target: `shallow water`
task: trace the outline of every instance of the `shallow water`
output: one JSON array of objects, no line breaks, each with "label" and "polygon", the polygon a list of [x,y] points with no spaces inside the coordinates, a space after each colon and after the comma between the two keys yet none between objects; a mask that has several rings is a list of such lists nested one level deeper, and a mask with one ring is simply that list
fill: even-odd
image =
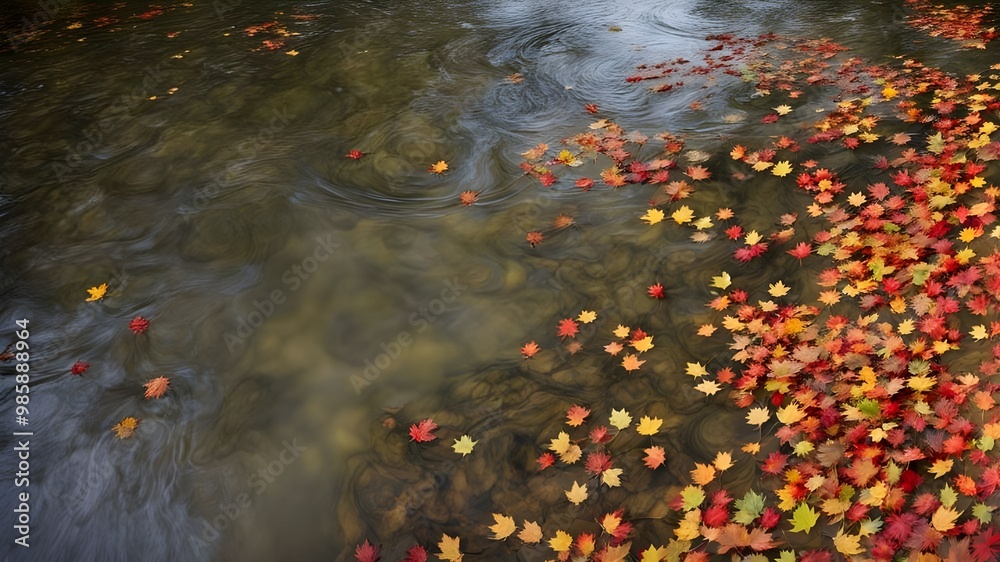
[{"label": "shallow water", "polygon": [[[765,124],[724,122],[721,116],[763,106],[737,78],[659,95],[624,80],[638,64],[698,55],[708,34],[827,36],[876,63],[903,54],[956,73],[976,72],[995,61],[995,49],[967,51],[902,25],[906,11],[892,2],[401,2],[221,2],[172,3],[147,19],[148,4],[67,2],[0,50],[0,204],[2,251],[0,345],[14,339],[15,319],[31,320],[31,549],[14,547],[10,513],[15,504],[13,440],[6,438],[0,461],[4,555],[10,560],[343,560],[364,537],[379,538],[394,555],[441,532],[486,525],[493,500],[515,496],[537,439],[554,433],[570,403],[588,403],[595,411],[628,401],[667,421],[670,454],[699,460],[740,439],[743,425],[722,399],[705,401],[683,379],[683,365],[706,350],[693,331],[712,316],[704,306],[707,275],[734,269],[728,247],[692,244],[682,232],[654,233],[638,221],[649,194],[638,190],[580,192],[564,181],[545,191],[519,171],[520,153],[543,141],[554,146],[595,119],[581,109],[589,102],[630,130],[683,134],[688,146],[724,158],[734,137],[750,143],[776,133]],[[524,363],[517,350],[528,339],[556,341],[553,319],[597,309],[604,333],[624,318],[655,333],[661,353],[642,377],[611,379],[608,362],[597,354]],[[734,208],[747,226],[765,228],[777,215],[802,205],[802,194],[719,183],[702,195]],[[481,442],[461,470],[452,451],[407,449],[405,424],[432,416],[444,428],[477,433]],[[734,272],[744,286],[808,275],[787,255]],[[28,1],[5,4],[3,26],[17,34],[40,10]],[[577,226],[551,234],[537,249],[526,245],[525,234],[549,224],[560,212],[573,215]],[[168,397],[145,402],[140,385],[161,373],[172,378]],[[129,414],[143,419],[134,439],[119,441],[109,429]],[[680,468],[632,485],[671,486],[687,477]],[[864,157],[848,154],[840,171],[846,178],[866,172]],[[659,279],[669,286],[666,302],[643,298],[645,287]],[[111,290],[101,302],[84,303],[87,288],[107,282]],[[554,485],[522,500],[528,510],[563,488]],[[135,337],[126,326],[135,315],[150,319],[149,332]],[[12,427],[12,385],[6,385],[0,416]],[[289,36],[244,29],[276,20]],[[481,191],[474,207],[459,206],[460,192]],[[82,378],[68,374],[77,359],[92,365]],[[426,172],[439,159],[450,165],[444,177]],[[264,39],[285,42],[278,50],[259,49]],[[360,161],[344,158],[354,148],[367,154]],[[401,427],[383,427],[389,412]],[[653,255],[648,242],[664,236]]]}]

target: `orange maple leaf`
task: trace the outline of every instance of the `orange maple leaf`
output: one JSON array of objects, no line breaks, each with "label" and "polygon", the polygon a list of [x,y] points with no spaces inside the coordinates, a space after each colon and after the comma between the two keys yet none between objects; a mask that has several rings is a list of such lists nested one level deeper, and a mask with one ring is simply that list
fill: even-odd
[{"label": "orange maple leaf", "polygon": [[144,387],[146,388],[145,397],[147,400],[153,398],[159,398],[163,396],[168,389],[170,383],[170,379],[164,376],[160,376],[145,382]]},{"label": "orange maple leaf", "polygon": [[686,171],[685,174],[689,176],[693,180],[702,180],[707,179],[711,176],[711,172],[706,168],[702,166],[698,165],[699,166],[689,166]]},{"label": "orange maple leaf", "polygon": [[576,427],[581,425],[591,412],[591,410],[578,405],[573,405],[567,412],[566,416],[568,421],[566,423],[572,427]]},{"label": "orange maple leaf", "polygon": [[140,421],[140,420],[131,416],[129,416],[124,418],[112,428],[116,435],[120,439],[126,439],[132,437]]},{"label": "orange maple leaf", "polygon": [[528,359],[534,356],[540,349],[536,342],[531,341],[521,346],[521,352],[524,358]]},{"label": "orange maple leaf", "polygon": [[644,462],[647,467],[651,469],[655,469],[662,465],[665,461],[665,450],[659,446],[653,446],[644,450],[646,457],[644,458]]},{"label": "orange maple leaf", "polygon": [[441,160],[431,166],[428,171],[432,173],[442,174],[449,169],[447,163],[443,160]]},{"label": "orange maple leaf", "polygon": [[628,354],[623,357],[622,365],[626,371],[630,372],[639,369],[641,365],[645,363],[645,360],[639,360],[635,354]]},{"label": "orange maple leaf", "polygon": [[475,191],[471,190],[465,190],[460,195],[460,201],[463,206],[470,206],[477,201],[479,193]]}]

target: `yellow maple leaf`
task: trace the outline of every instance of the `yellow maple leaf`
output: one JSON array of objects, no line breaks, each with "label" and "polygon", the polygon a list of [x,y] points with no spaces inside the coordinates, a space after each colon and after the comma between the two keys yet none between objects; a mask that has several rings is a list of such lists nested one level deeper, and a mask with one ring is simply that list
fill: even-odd
[{"label": "yellow maple leaf", "polygon": [[699,384],[694,387],[696,391],[697,390],[709,396],[713,395],[718,392],[722,388],[714,381],[706,379]]},{"label": "yellow maple leaf", "polygon": [[645,352],[654,347],[652,341],[654,336],[647,336],[647,337],[637,341],[632,342],[631,346],[639,352]]},{"label": "yellow maple leaf", "polygon": [[610,487],[617,487],[621,485],[620,477],[624,470],[620,468],[612,468],[604,471],[601,475],[602,482]]},{"label": "yellow maple leaf", "polygon": [[564,432],[560,432],[556,438],[550,440],[549,450],[561,454],[569,450],[571,443],[568,433]]},{"label": "yellow maple leaf", "polygon": [[690,471],[691,479],[697,484],[703,486],[708,484],[715,479],[716,470],[713,466],[699,463],[695,463],[696,468]]},{"label": "yellow maple leaf", "polygon": [[672,213],[671,218],[678,224],[683,224],[692,221],[694,217],[694,213],[692,209],[691,209],[685,205],[681,207]]},{"label": "yellow maple leaf", "polygon": [[[464,435],[459,439],[455,439],[452,447],[455,452],[465,456],[473,451],[474,446],[479,442],[477,441],[473,441],[469,435]],[[511,520],[511,521],[513,525],[513,520]]]},{"label": "yellow maple leaf", "polygon": [[686,513],[685,517],[674,531],[678,539],[682,541],[693,540],[701,536],[700,528],[701,520],[701,510],[696,508]]},{"label": "yellow maple leaf", "polygon": [[107,283],[102,283],[101,285],[89,288],[87,291],[89,295],[85,302],[90,302],[98,300],[103,298],[107,290]]},{"label": "yellow maple leaf", "polygon": [[932,526],[938,531],[943,533],[948,531],[955,527],[955,522],[959,516],[959,512],[952,508],[940,505],[933,515],[931,519]]},{"label": "yellow maple leaf", "polygon": [[828,290],[824,291],[821,291],[817,299],[824,304],[832,306],[840,301],[841,297],[841,293],[836,290]]},{"label": "yellow maple leaf", "polygon": [[651,436],[658,432],[664,420],[657,418],[651,418],[644,415],[640,420],[637,431],[640,435],[644,435]]},{"label": "yellow maple leaf", "polygon": [[845,535],[842,529],[833,540],[835,548],[842,554],[849,556],[855,555],[864,551],[860,545],[860,536],[854,535]]},{"label": "yellow maple leaf", "polygon": [[712,279],[711,287],[721,289],[719,290],[724,290],[730,286],[732,281],[730,276],[727,272],[723,272],[718,276],[713,276]]},{"label": "yellow maple leaf", "polygon": [[511,517],[496,513],[492,513],[493,517],[496,523],[488,528],[495,534],[489,539],[496,540],[503,540],[510,536],[516,529],[516,524],[513,518]]},{"label": "yellow maple leaf", "polygon": [[134,434],[135,430],[140,422],[140,420],[132,416],[129,416],[124,418],[111,429],[115,432],[117,438],[122,439],[131,438]]},{"label": "yellow maple leaf", "polygon": [[573,488],[564,492],[569,501],[575,505],[578,505],[587,499],[588,493],[586,486],[581,486],[575,480],[572,487]]},{"label": "yellow maple leaf", "polygon": [[662,210],[654,208],[650,208],[640,219],[644,221],[651,225],[661,222],[665,218],[665,214]]},{"label": "yellow maple leaf", "polygon": [[989,337],[985,325],[980,324],[973,327],[970,333],[970,335],[976,342]]},{"label": "yellow maple leaf", "polygon": [[907,319],[899,323],[897,327],[897,331],[902,335],[907,335],[913,332],[915,328],[915,322],[911,319]]},{"label": "yellow maple leaf", "polygon": [[748,454],[753,455],[760,451],[760,442],[753,442],[751,443],[747,443],[740,449],[744,452]]},{"label": "yellow maple leaf", "polygon": [[696,378],[700,378],[709,374],[705,367],[698,363],[692,363],[688,362],[686,369],[686,374]]},{"label": "yellow maple leaf", "polygon": [[752,425],[756,425],[760,426],[769,420],[771,415],[768,409],[761,407],[754,407],[749,410],[746,418],[748,423]]},{"label": "yellow maple leaf", "polygon": [[429,168],[429,172],[438,174],[442,174],[449,169],[447,164],[444,160],[440,160]]},{"label": "yellow maple leaf", "polygon": [[789,292],[790,288],[784,285],[780,280],[775,283],[769,284],[769,294],[774,297],[780,297],[785,295]]},{"label": "yellow maple leaf", "polygon": [[756,171],[763,171],[773,166],[773,163],[768,161],[758,161],[753,164],[752,168]]},{"label": "yellow maple leaf", "polygon": [[898,91],[891,86],[892,85],[888,85],[883,88],[882,93],[882,97],[887,101],[893,99],[897,94],[898,96]]},{"label": "yellow maple leaf", "polygon": [[855,206],[861,206],[866,202],[866,198],[864,194],[859,192],[855,192],[848,196],[847,200],[850,205]]},{"label": "yellow maple leaf", "polygon": [[579,322],[586,324],[590,323],[597,319],[597,315],[595,311],[589,311],[583,310],[577,318]]},{"label": "yellow maple leaf", "polygon": [[746,234],[745,239],[744,237],[745,244],[750,246],[754,245],[758,243],[762,240],[762,236],[754,229]]},{"label": "yellow maple leaf", "polygon": [[698,219],[691,224],[698,230],[702,230],[713,227],[714,223],[712,222],[710,217],[706,216]]},{"label": "yellow maple leaf", "polygon": [[537,522],[529,522],[524,519],[523,528],[517,535],[520,540],[528,544],[534,544],[540,542],[543,536],[542,530],[540,526]]},{"label": "yellow maple leaf", "polygon": [[721,472],[731,468],[734,464],[731,453],[729,452],[725,452],[719,451],[713,461],[715,468]]},{"label": "yellow maple leaf", "polygon": [[667,559],[670,555],[670,551],[665,547],[656,548],[651,544],[646,550],[641,552],[641,557],[640,562],[660,562]]},{"label": "yellow maple leaf", "polygon": [[782,423],[788,425],[794,424],[804,418],[806,414],[796,403],[792,402],[786,406],[777,410],[775,414],[778,420]]},{"label": "yellow maple leaf", "polygon": [[632,419],[629,413],[625,409],[617,410],[613,409],[609,421],[610,425],[620,430],[623,430],[630,426]]},{"label": "yellow maple leaf", "polygon": [[914,390],[921,392],[925,392],[931,389],[936,383],[936,379],[933,377],[925,375],[912,376],[907,382],[907,385]]},{"label": "yellow maple leaf", "polygon": [[616,329],[613,332],[616,337],[620,338],[624,338],[628,336],[630,331],[629,327],[626,327],[622,325],[618,325]]},{"label": "yellow maple leaf", "polygon": [[565,552],[569,551],[573,540],[572,536],[562,530],[558,530],[553,538],[548,541],[550,548],[557,552]]},{"label": "yellow maple leaf", "polygon": [[777,114],[782,116],[787,114],[791,112],[792,108],[788,105],[783,104],[773,108]]},{"label": "yellow maple leaf", "polygon": [[783,177],[787,175],[792,172],[792,167],[789,161],[779,161],[774,167],[771,171],[773,175],[779,177]]},{"label": "yellow maple leaf", "polygon": [[935,479],[948,474],[951,470],[954,463],[953,459],[940,459],[932,463],[931,467],[926,471],[929,473],[935,475]]},{"label": "yellow maple leaf", "polygon": [[444,533],[441,540],[438,544],[440,551],[439,558],[450,562],[457,562],[462,560],[463,554],[461,553],[459,544],[460,540],[458,537],[451,537]]}]

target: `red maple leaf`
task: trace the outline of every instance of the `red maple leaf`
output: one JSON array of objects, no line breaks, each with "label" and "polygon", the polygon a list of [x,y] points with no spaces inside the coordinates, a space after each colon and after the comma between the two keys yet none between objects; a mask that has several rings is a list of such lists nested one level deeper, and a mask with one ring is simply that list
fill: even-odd
[{"label": "red maple leaf", "polygon": [[800,242],[791,250],[786,251],[788,254],[800,260],[801,260],[810,255],[811,251],[811,245],[807,242]]},{"label": "red maple leaf", "polygon": [[1000,534],[995,533],[993,527],[986,527],[982,532],[973,539],[972,546],[972,555],[976,562],[986,562],[997,559],[995,555],[999,552],[998,545],[1000,545]]},{"label": "red maple leaf", "polygon": [[426,551],[423,547],[419,545],[415,545],[408,550],[406,558],[400,562],[427,562],[428,555]]},{"label": "red maple leaf", "polygon": [[364,543],[356,547],[355,554],[355,558],[360,562],[375,562],[380,558],[379,553],[379,549],[375,546],[374,546],[366,539]]},{"label": "red maple leaf", "polygon": [[135,334],[140,334],[146,331],[149,325],[149,321],[141,316],[138,316],[129,322],[129,329]]},{"label": "red maple leaf", "polygon": [[585,463],[585,469],[589,472],[595,475],[599,475],[612,467],[612,461],[610,456],[605,453],[598,451],[588,453]]},{"label": "red maple leaf", "polygon": [[592,411],[579,405],[574,404],[567,412],[566,416],[568,421],[567,424],[574,427],[580,426]]},{"label": "red maple leaf", "polygon": [[416,424],[412,424],[409,429],[409,433],[411,437],[411,441],[424,442],[428,442],[437,438],[437,436],[432,434],[433,431],[438,428],[438,425],[428,418]]},{"label": "red maple leaf", "polygon": [[567,337],[574,337],[578,332],[578,323],[569,317],[565,319],[561,320],[558,326],[557,335],[564,339]]},{"label": "red maple leaf", "polygon": [[537,465],[539,471],[543,470],[553,465],[555,461],[555,456],[550,452],[546,452],[539,456],[536,460]]},{"label": "red maple leaf", "polygon": [[584,108],[588,113],[592,114],[596,114],[598,112],[598,108],[597,104],[589,103],[584,105]]},{"label": "red maple leaf", "polygon": [[86,361],[78,360],[72,365],[71,370],[72,375],[81,375],[91,366]]},{"label": "red maple leaf", "polygon": [[353,149],[346,154],[346,158],[354,159],[356,160],[362,158],[365,154],[359,150]]},{"label": "red maple leaf", "polygon": [[658,299],[664,299],[665,297],[664,287],[661,283],[657,283],[654,285],[649,286],[647,291],[649,296]]},{"label": "red maple leaf", "polygon": [[593,179],[587,178],[579,178],[575,183],[576,187],[580,188],[585,191],[589,190],[593,187],[594,183]]},{"label": "red maple leaf", "polygon": [[611,436],[609,435],[607,427],[603,426],[598,426],[591,430],[590,435],[590,440],[596,444],[599,444],[610,440]]},{"label": "red maple leaf", "polygon": [[725,525],[729,522],[729,512],[726,506],[722,505],[713,505],[705,510],[702,514],[702,520],[707,527],[721,527]]},{"label": "red maple leaf", "polygon": [[770,454],[761,464],[761,469],[765,472],[771,474],[780,474],[787,462],[787,456],[777,451]]}]

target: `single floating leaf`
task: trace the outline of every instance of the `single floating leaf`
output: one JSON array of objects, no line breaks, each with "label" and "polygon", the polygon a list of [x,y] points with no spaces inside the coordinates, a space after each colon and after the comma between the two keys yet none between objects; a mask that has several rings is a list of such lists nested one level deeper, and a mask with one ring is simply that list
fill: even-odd
[{"label": "single floating leaf", "polygon": [[473,441],[469,435],[463,435],[460,439],[456,439],[452,447],[455,452],[463,455],[463,457],[471,453],[474,447],[479,441]]}]

